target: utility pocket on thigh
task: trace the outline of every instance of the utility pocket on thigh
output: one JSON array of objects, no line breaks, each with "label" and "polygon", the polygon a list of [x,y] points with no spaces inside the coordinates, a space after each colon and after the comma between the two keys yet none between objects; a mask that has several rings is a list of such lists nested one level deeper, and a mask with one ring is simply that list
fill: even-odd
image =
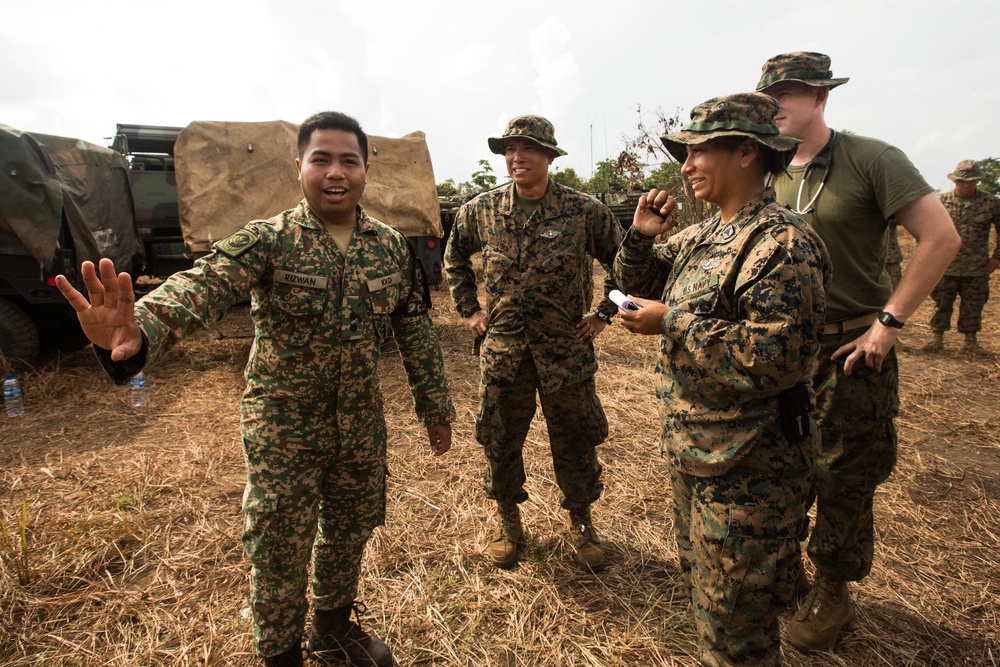
[{"label": "utility pocket on thigh", "polygon": [[695,551],[697,596],[702,597],[710,614],[721,619],[729,619],[735,613],[741,616],[746,613],[756,615],[752,610],[765,610],[770,607],[781,545],[794,536],[799,516],[798,512],[754,506],[727,505],[719,503],[698,503],[696,511],[692,517],[692,539]]},{"label": "utility pocket on thigh", "polygon": [[275,494],[259,487],[253,487],[248,484],[244,493],[242,507],[245,519],[242,541],[246,555],[255,566],[264,569],[280,568],[290,560],[291,554],[288,541],[281,536],[278,498]]}]

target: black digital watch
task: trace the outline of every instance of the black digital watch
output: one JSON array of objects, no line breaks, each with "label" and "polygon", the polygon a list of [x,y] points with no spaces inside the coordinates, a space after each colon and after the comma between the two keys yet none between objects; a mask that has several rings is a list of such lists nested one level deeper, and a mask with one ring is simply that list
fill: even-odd
[{"label": "black digital watch", "polygon": [[900,329],[904,327],[904,322],[900,321],[892,314],[884,310],[878,314],[878,321],[885,326]]}]

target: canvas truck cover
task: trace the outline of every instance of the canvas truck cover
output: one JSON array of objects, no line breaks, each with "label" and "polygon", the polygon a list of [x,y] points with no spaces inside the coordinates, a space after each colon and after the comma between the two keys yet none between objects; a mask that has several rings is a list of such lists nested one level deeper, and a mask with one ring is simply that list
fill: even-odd
[{"label": "canvas truck cover", "polygon": [[[181,131],[174,148],[179,218],[185,241],[194,253],[209,252],[212,243],[222,239],[252,220],[268,218],[297,205],[302,198],[295,162],[298,125],[283,121],[261,122],[225,122],[195,121]],[[369,170],[365,193],[361,202],[369,215],[390,225],[408,236],[443,236],[433,171],[424,133],[414,132],[398,139],[369,135]]]},{"label": "canvas truck cover", "polygon": [[76,139],[20,131],[0,124],[0,229],[15,235],[42,267],[51,268],[58,246],[64,213],[78,261],[88,260],[96,262],[103,257],[111,258],[118,267],[130,268],[134,259],[142,256],[142,244],[136,232],[126,159],[116,151]]}]

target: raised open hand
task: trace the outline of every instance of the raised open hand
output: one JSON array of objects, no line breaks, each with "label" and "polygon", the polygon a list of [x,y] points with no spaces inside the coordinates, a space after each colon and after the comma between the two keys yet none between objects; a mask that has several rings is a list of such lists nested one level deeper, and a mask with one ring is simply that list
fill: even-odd
[{"label": "raised open hand", "polygon": [[116,275],[112,260],[104,258],[99,261],[100,279],[92,262],[86,261],[81,264],[81,275],[88,292],[89,300],[73,287],[63,275],[57,276],[56,285],[75,311],[84,333],[95,346],[110,350],[112,361],[121,361],[132,357],[142,349],[142,335],[134,317],[135,297],[130,276],[124,272]]}]

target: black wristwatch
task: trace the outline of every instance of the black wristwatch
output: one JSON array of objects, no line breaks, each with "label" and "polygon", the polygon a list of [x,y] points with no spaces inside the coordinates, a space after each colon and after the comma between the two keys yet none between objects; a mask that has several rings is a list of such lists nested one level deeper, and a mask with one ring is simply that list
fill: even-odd
[{"label": "black wristwatch", "polygon": [[599,310],[595,310],[595,315],[606,324],[611,324],[612,316],[603,312]]},{"label": "black wristwatch", "polygon": [[904,327],[904,322],[900,321],[893,315],[887,311],[883,310],[878,315],[878,321],[885,326],[900,329]]}]

